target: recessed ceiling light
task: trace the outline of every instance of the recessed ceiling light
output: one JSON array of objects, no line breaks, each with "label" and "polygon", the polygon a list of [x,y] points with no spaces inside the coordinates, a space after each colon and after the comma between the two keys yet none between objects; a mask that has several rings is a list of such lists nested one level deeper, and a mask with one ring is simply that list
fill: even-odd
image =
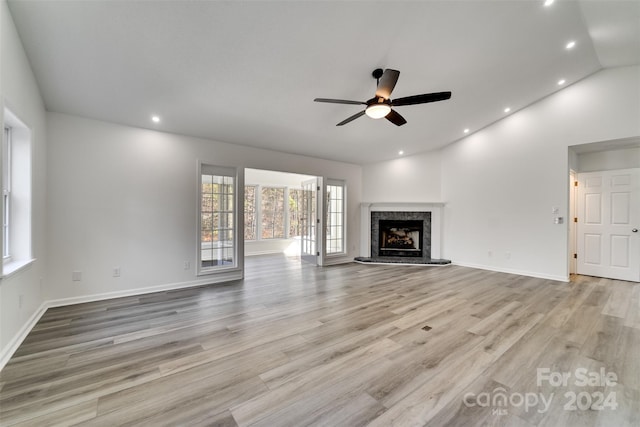
[{"label": "recessed ceiling light", "polygon": [[505,113],[507,113],[511,111],[511,108],[510,107],[506,107],[504,110]]},{"label": "recessed ceiling light", "polygon": [[557,84],[560,85],[564,85],[566,81],[564,80],[566,79],[562,79],[558,81]]},{"label": "recessed ceiling light", "polygon": [[402,151],[401,149],[398,153],[399,155],[403,155],[404,153],[403,149]]},{"label": "recessed ceiling light", "polygon": [[160,117],[155,115],[151,117],[151,120],[155,123],[159,123],[160,121]]},{"label": "recessed ceiling light", "polygon": [[547,7],[553,4],[555,0],[545,0],[544,2],[544,6]]},{"label": "recessed ceiling light", "polygon": [[567,43],[566,48],[567,49],[573,49],[571,48],[575,47],[576,43],[575,41],[571,41]]},{"label": "recessed ceiling light", "polygon": [[466,134],[469,133],[470,130],[467,128],[465,128],[463,132]]}]

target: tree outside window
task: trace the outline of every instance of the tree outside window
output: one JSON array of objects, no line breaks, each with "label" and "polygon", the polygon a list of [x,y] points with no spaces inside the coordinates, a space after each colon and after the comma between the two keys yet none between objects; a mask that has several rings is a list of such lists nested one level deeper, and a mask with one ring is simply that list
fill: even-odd
[{"label": "tree outside window", "polygon": [[263,187],[261,190],[261,239],[285,238],[285,207],[284,202],[285,188],[269,187]]},{"label": "tree outside window", "polygon": [[257,186],[245,186],[244,211],[244,240],[257,240],[257,203],[256,199],[257,193]]},{"label": "tree outside window", "polygon": [[302,235],[302,225],[301,218],[303,218],[303,206],[302,201],[303,189],[289,189],[289,237],[297,237]]}]

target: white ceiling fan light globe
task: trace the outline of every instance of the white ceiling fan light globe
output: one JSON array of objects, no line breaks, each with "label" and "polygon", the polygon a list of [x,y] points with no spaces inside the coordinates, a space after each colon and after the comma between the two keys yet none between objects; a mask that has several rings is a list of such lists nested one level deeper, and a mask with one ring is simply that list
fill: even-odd
[{"label": "white ceiling fan light globe", "polygon": [[388,104],[384,104],[374,104],[367,107],[365,111],[366,115],[374,119],[379,119],[384,117],[390,113],[391,108]]}]

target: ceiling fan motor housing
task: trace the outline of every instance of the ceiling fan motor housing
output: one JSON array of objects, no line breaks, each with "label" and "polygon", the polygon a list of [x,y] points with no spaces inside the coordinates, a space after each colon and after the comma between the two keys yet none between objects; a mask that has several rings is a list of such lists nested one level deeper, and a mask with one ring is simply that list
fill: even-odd
[{"label": "ceiling fan motor housing", "polygon": [[389,99],[385,99],[382,97],[375,97],[366,101],[366,105],[369,106],[379,104],[385,104],[390,106],[391,105],[391,101]]}]

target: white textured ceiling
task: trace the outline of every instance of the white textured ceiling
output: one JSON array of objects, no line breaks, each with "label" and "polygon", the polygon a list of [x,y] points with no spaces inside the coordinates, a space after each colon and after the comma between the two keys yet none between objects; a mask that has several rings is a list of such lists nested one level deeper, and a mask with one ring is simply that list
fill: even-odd
[{"label": "white textured ceiling", "polygon": [[[640,1],[558,1],[546,8],[541,1],[306,1],[73,1],[9,0],[9,6],[39,84],[47,110],[221,141],[362,164],[393,158],[402,149],[407,154],[436,149],[463,137],[463,129],[477,130],[505,116],[503,109],[509,105],[514,112],[560,89],[558,79],[573,83],[606,66],[637,64],[640,60]],[[367,100],[374,95],[373,68],[395,68],[402,72],[392,98],[438,91],[453,91],[450,101],[396,108],[409,122],[401,127],[365,116],[341,128],[334,125],[360,110],[360,106],[313,103],[315,97]],[[150,121],[152,113],[163,118],[158,125]],[[564,45],[574,39],[577,47],[568,51]]]}]

